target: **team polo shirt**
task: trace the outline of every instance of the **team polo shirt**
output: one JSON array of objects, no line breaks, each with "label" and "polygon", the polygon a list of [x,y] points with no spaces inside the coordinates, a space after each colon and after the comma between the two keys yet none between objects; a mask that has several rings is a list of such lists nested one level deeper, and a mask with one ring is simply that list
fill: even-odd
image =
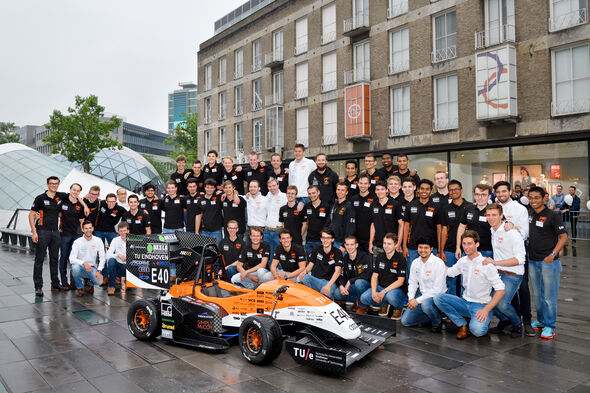
[{"label": "team polo shirt", "polygon": [[[378,170],[374,170],[376,171],[371,175],[369,173],[370,179],[370,184],[369,191],[373,193],[375,192],[376,183],[379,181],[386,180],[383,178],[383,174]],[[368,175],[368,170],[367,173]]]},{"label": "team polo shirt", "polygon": [[249,187],[250,182],[253,180],[257,180],[259,184],[260,188],[260,193],[265,196],[268,192],[267,183],[268,179],[267,172],[267,166],[262,167],[259,162],[258,167],[254,169],[249,167],[246,171],[245,179]]},{"label": "team polo shirt", "polygon": [[[373,269],[373,273],[378,273],[378,285],[384,289],[401,277],[406,278],[406,258],[400,252],[395,252],[391,259],[388,259],[385,253],[380,253],[375,259]],[[406,285],[405,281],[402,290]]]},{"label": "team polo shirt", "polygon": [[150,216],[151,228],[152,234],[158,234],[162,232],[161,203],[163,202],[160,200],[152,199],[150,202],[146,197],[140,200],[139,208],[148,212]]},{"label": "team polo shirt", "polygon": [[226,200],[222,202],[223,222],[223,226],[227,228],[227,223],[231,220],[237,221],[239,225],[238,233],[241,234],[245,233],[246,229],[246,216],[247,202],[243,197],[239,196],[236,198],[239,199],[239,204],[235,204],[235,200],[230,200],[226,198]]},{"label": "team polo shirt", "polygon": [[274,168],[271,167],[268,171],[267,175],[268,179],[274,178],[278,180],[277,181],[279,185],[279,189],[282,193],[286,193],[288,185],[288,176],[285,172],[285,169],[281,167],[279,173],[277,174],[275,173]]},{"label": "team polo shirt", "polygon": [[270,247],[266,242],[261,242],[258,248],[254,249],[251,243],[242,248],[239,259],[240,262],[243,263],[243,267],[246,271],[258,265],[262,262],[262,258],[270,258]]},{"label": "team polo shirt", "polygon": [[195,220],[199,210],[199,201],[202,195],[197,193],[192,196],[188,194],[183,197],[184,201],[184,205],[186,210],[187,216],[187,220],[185,224],[185,228],[187,232],[195,232]]},{"label": "team polo shirt", "polygon": [[59,218],[58,216],[61,210],[61,204],[63,200],[67,198],[67,193],[57,192],[54,198],[49,197],[46,192],[35,197],[31,210],[39,213],[40,217],[36,223],[36,228],[46,230],[59,230]]},{"label": "team polo shirt", "polygon": [[197,214],[202,214],[201,225],[201,229],[210,232],[216,231],[222,228],[223,224],[222,208],[223,208],[220,196],[214,195],[209,198],[202,196],[197,205]]},{"label": "team polo shirt", "polygon": [[379,173],[380,179],[385,181],[391,176],[397,173],[394,172],[398,171],[398,166],[393,164],[390,170],[388,170],[384,167],[381,168],[377,170]]},{"label": "team polo shirt", "polygon": [[245,195],[244,188],[244,175],[243,171],[237,172],[234,166],[230,172],[227,172],[224,167],[221,168],[222,172],[222,179],[221,186],[228,180],[232,182],[236,190],[239,195]]},{"label": "team polo shirt", "polygon": [[420,178],[417,173],[413,176],[410,175],[411,172],[408,168],[405,172],[401,173],[398,167],[394,172],[393,170],[393,174],[398,176],[402,179],[402,183],[404,178],[408,177],[414,180],[414,181],[417,187],[420,180]]},{"label": "team polo shirt", "polygon": [[468,205],[460,222],[466,226],[465,230],[473,230],[477,232],[480,238],[478,250],[483,251],[493,251],[491,236],[491,227],[488,222],[485,215],[486,211],[485,207],[481,210],[474,204]]},{"label": "team polo shirt", "polygon": [[151,223],[149,214],[146,210],[138,209],[137,213],[134,216],[131,211],[127,211],[122,215],[122,220],[127,222],[129,226],[129,233],[136,235],[142,235],[147,233],[146,228],[151,227]]},{"label": "team polo shirt", "polygon": [[463,199],[461,205],[457,205],[452,202],[449,204],[442,204],[440,212],[440,224],[447,227],[447,239],[444,251],[455,253],[456,249],[457,231],[467,207],[473,204]]},{"label": "team polo shirt", "polygon": [[[393,197],[390,193],[389,196],[391,198],[400,204],[400,210],[401,208],[402,203],[403,205],[404,196],[402,192],[400,191],[396,197]],[[402,209],[402,213],[403,215],[403,211]]]},{"label": "team polo shirt", "polygon": [[327,203],[322,200],[318,206],[314,207],[311,201],[305,204],[303,211],[304,216],[303,221],[308,222],[306,241],[320,241],[320,231],[325,227],[329,226],[329,215],[330,211],[328,203]]},{"label": "team polo shirt", "polygon": [[343,266],[340,279],[340,285],[345,286],[349,280],[353,285],[357,279],[362,279],[370,282],[372,273],[373,263],[372,257],[370,254],[357,250],[355,258],[351,259],[348,253],[343,257]]},{"label": "team polo shirt", "polygon": [[[191,169],[189,170],[190,174],[187,179],[187,183],[189,179],[193,178],[197,180],[197,193],[203,193],[204,191],[204,173],[202,170],[199,176],[195,176],[195,172]],[[187,193],[188,195],[188,190]]]},{"label": "team polo shirt", "polygon": [[283,227],[291,232],[292,236],[292,243],[297,244],[302,244],[302,239],[301,232],[303,219],[304,215],[302,211],[297,210],[297,204],[296,202],[292,208],[287,204],[281,207],[279,211],[279,221],[283,223]]},{"label": "team polo shirt", "polygon": [[323,246],[319,245],[313,250],[309,262],[314,264],[311,273],[312,276],[320,279],[330,280],[335,272],[335,268],[339,266],[342,267],[343,263],[342,258],[342,253],[338,248],[332,247],[328,253],[324,252]]},{"label": "team polo shirt", "polygon": [[412,199],[412,201],[408,201],[403,194],[400,193],[401,197],[399,200],[401,204],[402,214],[405,215],[405,211],[408,204],[414,200],[418,199],[416,198]]},{"label": "team polo shirt", "polygon": [[77,236],[81,234],[80,220],[85,218],[84,209],[81,203],[77,200],[73,203],[70,201],[69,196],[65,197],[60,205],[61,218],[60,219],[60,231],[62,236]]},{"label": "team polo shirt", "polygon": [[100,201],[98,198],[93,202],[91,202],[86,198],[83,199],[83,200],[90,212],[88,216],[85,218],[90,221],[95,225],[96,225],[98,214],[98,209]]},{"label": "team polo shirt", "polygon": [[228,236],[220,241],[219,246],[223,259],[224,266],[228,266],[235,262],[239,260],[240,255],[245,243],[243,241],[240,236],[237,236],[235,241],[231,241]]},{"label": "team polo shirt", "polygon": [[299,262],[306,262],[306,255],[304,247],[301,245],[292,243],[289,251],[286,251],[282,245],[280,244],[275,248],[274,253],[273,260],[275,259],[279,261],[279,266],[281,270],[291,273],[299,269]]},{"label": "team polo shirt", "polygon": [[217,186],[221,185],[222,177],[223,166],[217,162],[213,165],[211,167],[208,163],[204,165],[202,173],[203,175],[203,182],[208,179],[212,179],[215,180]]},{"label": "team polo shirt", "polygon": [[186,174],[193,171],[190,171],[185,169],[182,174],[178,173],[178,171],[173,172],[170,176],[171,181],[172,180],[176,182],[177,188],[177,193],[180,195],[187,195],[188,193],[186,186],[186,182],[185,175]]},{"label": "team polo shirt", "polygon": [[439,207],[445,206],[444,205],[444,201],[448,204],[452,203],[452,201],[449,197],[447,193],[447,195],[440,194],[437,190],[437,192],[431,195],[430,199]]},{"label": "team polo shirt", "polygon": [[436,247],[437,238],[437,225],[439,222],[439,211],[434,203],[429,199],[426,204],[422,204],[418,198],[416,198],[407,204],[403,220],[410,223],[410,233],[407,242],[408,249],[417,249],[417,239],[424,238],[430,241],[432,245]]},{"label": "team polo shirt", "polygon": [[361,197],[360,193],[351,199],[352,204],[355,210],[356,235],[358,242],[368,242],[370,235],[370,228],[372,221],[372,204],[378,199],[375,195],[369,192],[367,195]]},{"label": "team polo shirt", "polygon": [[101,201],[99,208],[98,218],[97,223],[95,227],[95,231],[104,232],[116,232],[115,227],[122,217],[126,210],[122,207],[116,204],[113,209],[109,209],[106,202]]},{"label": "team polo shirt", "polygon": [[169,229],[177,229],[184,228],[184,209],[185,207],[184,200],[181,196],[177,195],[173,198],[168,195],[167,194],[161,203],[161,210],[165,213],[164,228]]},{"label": "team polo shirt", "polygon": [[345,199],[341,204],[336,200],[331,210],[330,217],[330,228],[335,232],[335,242],[344,243],[344,238],[349,235],[354,235],[356,229],[355,216],[356,212],[351,202]]},{"label": "team polo shirt", "polygon": [[387,198],[385,204],[381,204],[378,199],[371,205],[371,212],[372,218],[375,228],[375,235],[373,244],[378,247],[382,247],[383,243],[383,239],[386,234],[390,232],[397,234],[398,232],[399,224],[398,220],[402,219],[401,205],[391,198]]},{"label": "team polo shirt", "polygon": [[352,197],[359,194],[358,181],[358,176],[355,176],[351,181],[347,178],[345,178],[344,182],[346,183],[348,187],[348,191],[347,198],[348,200],[352,200]]},{"label": "team polo shirt", "polygon": [[324,202],[330,204],[334,201],[335,197],[335,192],[337,184],[339,181],[339,177],[331,168],[327,167],[322,174],[317,168],[309,175],[308,179],[309,185],[313,185],[317,186],[320,192],[319,198]]},{"label": "team polo shirt", "polygon": [[536,213],[532,208],[529,214],[529,259],[537,261],[541,261],[546,257],[552,253],[558,241],[559,234],[567,233],[560,216],[555,212],[545,207],[540,213]]}]

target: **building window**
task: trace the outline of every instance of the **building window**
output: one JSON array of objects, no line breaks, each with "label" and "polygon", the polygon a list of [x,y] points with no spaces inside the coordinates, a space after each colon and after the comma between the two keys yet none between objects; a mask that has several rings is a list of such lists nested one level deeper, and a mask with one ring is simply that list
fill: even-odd
[{"label": "building window", "polygon": [[391,19],[408,12],[408,0],[389,0],[389,2],[387,12],[387,19]]},{"label": "building window", "polygon": [[365,26],[369,26],[369,0],[352,0],[353,8],[353,16],[352,25],[350,29],[344,29],[346,30],[350,30]]},{"label": "building window", "polygon": [[252,111],[257,111],[261,109],[262,109],[262,102],[263,98],[262,93],[262,79],[257,79],[252,82],[253,99],[252,100]]},{"label": "building window", "polygon": [[270,98],[271,102],[267,105],[282,105],[284,97],[283,94],[283,72],[277,72],[272,74],[273,88],[273,94]]},{"label": "building window", "polygon": [[284,145],[284,114],[282,106],[274,106],[266,109],[266,148],[269,150],[273,150],[278,153]]},{"label": "building window", "polygon": [[212,86],[212,75],[211,64],[207,64],[204,68],[204,77],[205,91],[210,90]]},{"label": "building window", "polygon": [[323,130],[322,145],[333,145],[337,144],[337,102],[329,102],[323,104]]},{"label": "building window", "polygon": [[211,99],[212,98],[208,97],[204,99],[204,124],[208,124],[211,123]]},{"label": "building window", "polygon": [[238,49],[234,52],[234,79],[242,78],[243,74],[243,52],[242,48]]},{"label": "building window", "polygon": [[225,92],[221,92],[218,96],[219,108],[219,114],[218,118],[220,121],[226,119],[226,94]]},{"label": "building window", "polygon": [[302,18],[297,20],[295,24],[296,35],[295,48],[295,55],[301,54],[307,51],[308,47],[308,39],[307,18]]},{"label": "building window", "polygon": [[300,63],[296,65],[296,83],[295,100],[300,99],[308,97],[308,62],[303,62],[305,63]]},{"label": "building window", "polygon": [[586,44],[552,51],[552,74],[553,88],[552,115],[556,116],[587,112],[590,112],[590,62],[589,45]]},{"label": "building window", "polygon": [[588,22],[588,13],[587,0],[550,0],[551,4],[550,10],[549,29],[552,32],[576,26]]},{"label": "building window", "polygon": [[243,87],[244,86],[240,85],[235,87],[234,92],[234,116],[238,116],[243,114]]},{"label": "building window", "polygon": [[334,90],[337,88],[337,56],[336,52],[333,52],[322,56],[322,83],[321,88],[322,92],[326,92]]},{"label": "building window", "polygon": [[309,121],[308,123],[309,113],[308,108],[301,108],[296,111],[296,126],[297,130],[296,137],[296,143],[301,144],[305,146],[309,146]]},{"label": "building window", "polygon": [[282,29],[277,31],[273,32],[273,45],[272,60],[275,61],[282,61],[283,59],[283,33]]},{"label": "building window", "polygon": [[258,119],[253,121],[253,150],[256,152],[261,152],[262,150],[263,131],[262,126],[262,121]]},{"label": "building window", "polygon": [[222,157],[226,156],[227,154],[226,128],[224,127],[220,127],[219,130],[219,156]]},{"label": "building window", "polygon": [[409,69],[409,31],[408,26],[400,29],[390,32],[390,54],[389,73],[390,75],[405,71]]},{"label": "building window", "polygon": [[354,45],[353,50],[353,61],[354,67],[352,71],[346,71],[344,75],[345,80],[345,84],[348,84],[360,82],[370,82],[370,43],[367,41]]},{"label": "building window", "polygon": [[515,42],[515,37],[514,0],[485,0],[485,31],[476,32],[475,37],[475,49],[482,49],[482,48],[506,42]]},{"label": "building window", "polygon": [[332,4],[322,8],[322,32],[321,41],[322,45],[332,42],[336,40],[336,5]]},{"label": "building window", "polygon": [[433,131],[456,129],[458,126],[458,103],[457,80],[457,74],[452,74],[436,78],[434,83],[435,111],[433,125]]},{"label": "building window", "polygon": [[260,70],[262,66],[262,48],[260,39],[259,39],[252,42],[252,72],[255,72]]},{"label": "building window", "polygon": [[410,85],[392,88],[391,87],[390,92],[391,122],[389,136],[392,137],[400,135],[405,135],[410,133]]},{"label": "building window", "polygon": [[219,59],[219,72],[218,85],[222,85],[226,83],[227,79],[227,61],[225,56],[224,56]]},{"label": "building window", "polygon": [[211,150],[212,150],[212,143],[211,134],[211,130],[208,130],[204,132],[204,136],[205,144],[204,142],[205,149],[205,153]]},{"label": "building window", "polygon": [[235,142],[236,156],[238,156],[244,152],[243,137],[243,127],[242,123],[237,123],[234,125],[235,131]]},{"label": "building window", "polygon": [[454,58],[457,56],[456,39],[456,11],[453,10],[439,15],[433,18],[433,43],[432,62],[434,63]]}]

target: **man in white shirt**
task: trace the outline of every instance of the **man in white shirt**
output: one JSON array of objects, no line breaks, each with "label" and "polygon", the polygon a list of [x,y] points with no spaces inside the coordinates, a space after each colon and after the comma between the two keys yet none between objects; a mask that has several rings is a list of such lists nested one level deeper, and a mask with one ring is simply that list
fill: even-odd
[{"label": "man in white shirt", "polygon": [[73,244],[69,259],[71,264],[71,270],[77,290],[77,296],[81,297],[84,293],[83,287],[84,285],[84,279],[89,279],[91,285],[87,286],[86,291],[91,294],[94,292],[94,285],[100,285],[104,282],[101,272],[105,264],[105,255],[104,244],[101,239],[93,235],[94,226],[91,221],[86,220],[83,224],[82,229],[84,235],[76,240]]},{"label": "man in white shirt", "polygon": [[108,276],[108,295],[111,296],[115,294],[115,289],[117,281],[119,281],[121,285],[121,292],[125,293],[126,262],[126,237],[129,231],[129,224],[125,221],[121,221],[117,227],[119,236],[112,240],[109,248],[106,253]]},{"label": "man in white shirt", "polygon": [[248,229],[244,237],[245,241],[249,238],[249,227],[259,227],[263,228],[266,226],[267,208],[268,199],[260,193],[260,185],[258,180],[252,179],[249,184],[249,192],[246,196],[247,206],[247,221]]},{"label": "man in white shirt", "polygon": [[497,267],[500,276],[505,286],[505,294],[496,307],[494,311],[500,320],[499,324],[490,332],[498,333],[502,333],[503,329],[512,324],[511,335],[514,339],[522,336],[522,331],[520,318],[511,304],[512,299],[518,290],[523,279],[525,259],[526,252],[522,238],[517,230],[513,229],[506,231],[502,221],[503,217],[501,205],[494,203],[487,206],[486,211],[486,217],[491,227],[491,236],[494,255],[493,259],[488,257],[483,261],[483,265],[492,264]]},{"label": "man in white shirt", "polygon": [[431,322],[432,326],[432,331],[436,333],[440,332],[442,327],[442,320],[440,312],[434,303],[434,295],[441,293],[446,293],[447,289],[446,282],[446,267],[443,260],[432,254],[433,247],[428,240],[422,238],[417,241],[417,249],[419,256],[412,263],[409,275],[408,296],[408,307],[402,316],[401,323],[405,326],[411,326]]},{"label": "man in white shirt", "polygon": [[[459,327],[457,339],[466,339],[470,332],[477,337],[484,336],[487,332],[491,318],[489,314],[496,306],[505,294],[504,285],[495,266],[491,264],[483,265],[484,258],[477,250],[479,243],[479,236],[476,231],[466,230],[462,236],[462,245],[466,255],[458,260],[456,264],[447,269],[447,276],[452,277],[462,274],[464,291],[462,297],[444,293],[437,294],[434,298],[435,305],[450,318],[453,323]],[[464,317],[470,318],[469,326]],[[495,291],[492,297],[491,293],[492,287]]]},{"label": "man in white shirt", "polygon": [[296,144],[294,148],[294,153],[295,159],[289,165],[289,185],[293,185],[297,187],[298,191],[298,202],[306,203],[310,201],[307,192],[309,186],[308,177],[317,167],[314,161],[305,157],[305,148],[303,144]]},{"label": "man in white shirt", "polygon": [[[286,194],[280,191],[278,181],[275,177],[267,181],[267,185],[269,192],[266,196],[267,202],[267,212],[264,233],[264,240],[270,247],[271,253],[273,253],[275,249],[279,244],[279,232],[282,228],[282,224],[280,221],[280,208],[286,204],[287,204],[287,199]],[[270,264],[272,260],[270,258],[268,269],[270,269]]]},{"label": "man in white shirt", "polygon": [[124,210],[129,210],[129,207],[127,199],[127,193],[126,189],[122,188],[118,188],[116,193],[117,195],[117,204],[122,207],[126,209]]}]

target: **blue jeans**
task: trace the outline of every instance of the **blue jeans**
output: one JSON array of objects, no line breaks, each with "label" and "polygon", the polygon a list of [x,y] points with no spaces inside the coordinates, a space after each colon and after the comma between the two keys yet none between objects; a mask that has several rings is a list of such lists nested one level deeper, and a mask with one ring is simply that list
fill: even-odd
[{"label": "blue jeans", "polygon": [[486,304],[471,302],[451,294],[437,294],[434,298],[435,305],[444,313],[447,315],[456,326],[461,327],[468,324],[464,318],[465,317],[471,318],[469,325],[469,329],[472,334],[477,337],[483,336],[487,333],[492,317],[492,313],[489,313],[485,321],[479,322],[476,318],[476,313],[480,310],[484,308]]},{"label": "blue jeans", "polygon": [[231,282],[231,278],[236,274],[237,274],[237,267],[234,265],[230,265],[232,266],[226,266],[226,272],[227,280]]},{"label": "blue jeans", "polygon": [[360,299],[360,297],[366,290],[370,288],[370,282],[366,280],[362,279],[356,279],[350,286],[348,290],[349,295],[342,295],[339,286],[334,292],[334,299],[340,301],[355,302]]},{"label": "blue jeans", "polygon": [[163,228],[162,232],[163,234],[174,233],[176,231],[184,231],[184,227],[180,228],[176,228],[174,229],[167,228]]},{"label": "blue jeans", "polygon": [[[320,293],[322,289],[325,285],[329,283],[329,280],[317,278],[308,273],[303,277],[302,284],[310,288],[311,288]],[[331,287],[329,297],[334,300],[334,295],[338,288],[335,283]]]},{"label": "blue jeans", "polygon": [[[59,271],[62,285],[68,285],[67,269],[67,265],[73,242],[80,236],[66,236],[62,235],[61,238],[60,250]],[[73,282],[73,277],[70,270],[70,282]]]},{"label": "blue jeans", "polygon": [[223,233],[222,229],[220,229],[216,231],[206,231],[204,230],[200,231],[200,235],[212,237],[216,239],[216,244],[219,244],[223,237]]},{"label": "blue jeans", "polygon": [[520,318],[513,306],[511,304],[513,298],[522,283],[523,277],[522,275],[511,275],[500,273],[500,276],[505,286],[505,293],[493,311],[496,316],[502,321],[509,320],[513,326],[520,326]]},{"label": "blue jeans", "polygon": [[556,259],[551,263],[546,263],[542,261],[534,261],[529,259],[529,277],[534,294],[534,301],[537,314],[537,320],[545,326],[556,329],[557,305],[557,301],[560,278],[560,274],[562,267],[560,260]]},{"label": "blue jeans", "polygon": [[95,277],[98,268],[92,267],[92,272],[88,273],[83,265],[73,264],[71,269],[75,284],[77,289],[82,289],[84,286],[84,279],[89,279],[92,285],[101,285],[103,281],[97,281]]},{"label": "blue jeans", "polygon": [[[401,310],[407,302],[407,297],[405,293],[399,288],[394,289],[387,292],[382,301],[383,302],[377,303],[372,299],[372,288],[369,288],[361,295],[360,300],[360,306],[364,308],[371,306],[382,307],[388,304],[392,305],[394,309]],[[381,292],[384,288],[380,286],[377,286],[377,292]]]},{"label": "blue jeans", "polygon": [[234,274],[231,278],[231,282],[234,284],[240,284],[249,289],[255,289],[259,284],[263,282],[263,278],[266,273],[268,273],[268,269],[260,268],[255,272],[250,274],[256,275],[259,281],[257,283],[246,276],[242,281],[239,273]]},{"label": "blue jeans", "polygon": [[114,258],[110,258],[107,262],[108,272],[108,288],[115,288],[116,278],[121,277],[126,277],[126,264],[120,263]]},{"label": "blue jeans", "polygon": [[308,258],[309,258],[314,248],[322,245],[321,241],[307,241],[306,239],[305,246],[305,251]]},{"label": "blue jeans", "polygon": [[[489,251],[479,250],[480,254],[485,258],[486,257],[492,258],[493,260],[493,251]],[[464,252],[463,255],[465,255]]]},{"label": "blue jeans", "polygon": [[104,244],[105,241],[109,244],[110,246],[110,244],[114,238],[118,236],[116,232],[110,232],[94,231],[93,235],[101,239]]},{"label": "blue jeans", "polygon": [[336,248],[340,248],[343,244],[342,242],[334,241],[333,243],[333,247]]},{"label": "blue jeans", "polygon": [[[458,277],[446,277],[447,292],[448,294],[455,295],[459,296],[460,291],[457,287],[458,283]],[[445,265],[448,267],[452,267],[457,261],[457,259],[454,252],[443,251],[446,257]]]},{"label": "blue jeans", "polygon": [[267,265],[267,269],[270,270],[270,268],[272,261],[275,249],[279,244],[279,230],[273,231],[270,230],[266,228],[265,227],[263,237],[264,235],[264,240],[268,245],[269,243],[270,249],[271,257],[270,257]]},{"label": "blue jeans", "polygon": [[301,202],[301,203],[305,204],[309,202],[310,202],[310,198],[308,197],[297,197],[296,200],[297,203]]},{"label": "blue jeans", "polygon": [[402,315],[401,322],[403,326],[413,326],[424,323],[431,322],[432,326],[436,326],[440,325],[442,321],[440,313],[434,302],[434,298],[428,298],[413,309],[407,308]]}]

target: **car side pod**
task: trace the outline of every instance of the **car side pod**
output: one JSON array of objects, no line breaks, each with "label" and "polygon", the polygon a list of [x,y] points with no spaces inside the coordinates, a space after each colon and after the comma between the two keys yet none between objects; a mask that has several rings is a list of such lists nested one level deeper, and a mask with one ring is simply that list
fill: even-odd
[{"label": "car side pod", "polygon": [[296,341],[286,341],[285,345],[288,352],[297,363],[307,366],[339,374],[344,374],[349,366],[363,358],[385,342],[388,337],[396,335],[396,325],[394,320],[369,315],[351,314],[350,316],[361,331],[361,335],[355,339],[345,340],[309,325],[296,334]]}]

